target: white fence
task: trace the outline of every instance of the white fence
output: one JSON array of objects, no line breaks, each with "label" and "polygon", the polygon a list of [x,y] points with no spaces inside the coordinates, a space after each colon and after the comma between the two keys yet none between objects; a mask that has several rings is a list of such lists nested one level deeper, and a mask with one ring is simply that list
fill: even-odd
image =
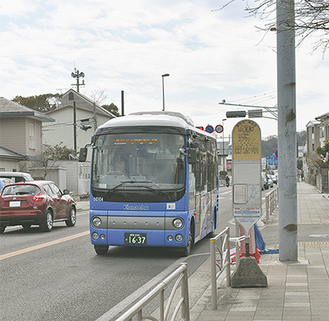
[{"label": "white fence", "polygon": [[[175,307],[170,320],[175,320],[180,310],[181,312],[181,319],[188,321],[190,320],[189,303],[188,284],[187,267],[187,263],[181,263],[181,265],[166,278],[164,279],[152,290],[120,317],[116,321],[130,321],[135,316],[137,317],[137,321],[147,320],[158,321],[167,321],[169,316],[169,312],[175,295],[180,285],[181,290],[181,294]],[[160,315],[158,320],[152,316],[143,316],[143,308],[152,300],[159,295],[160,299]],[[167,305],[165,306],[164,290],[168,287],[169,284],[176,280],[176,281],[171,292],[167,301]]]},{"label": "white fence", "polygon": [[[210,239],[211,269],[211,277],[212,299],[212,309],[217,309],[217,280],[220,275],[226,270],[226,283],[229,287],[231,282],[230,261],[230,253],[229,238],[230,232],[229,234],[230,229],[227,227],[220,233],[213,238]],[[217,266],[220,269],[217,273]]]}]

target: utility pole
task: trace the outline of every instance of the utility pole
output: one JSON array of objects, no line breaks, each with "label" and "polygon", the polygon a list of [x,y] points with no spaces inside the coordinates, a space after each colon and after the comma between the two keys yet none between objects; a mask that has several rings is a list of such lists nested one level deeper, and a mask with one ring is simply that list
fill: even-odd
[{"label": "utility pole", "polygon": [[80,71],[75,68],[74,67],[74,72],[71,73],[71,75],[72,77],[77,79],[77,83],[76,84],[72,84],[72,86],[76,86],[77,88],[77,92],[79,92],[79,86],[81,85],[84,86],[85,84],[83,79],[81,84],[80,85],[79,79],[80,78],[84,78],[85,76],[86,75],[82,72],[78,72]]},{"label": "utility pole", "polygon": [[124,92],[122,89],[121,94],[121,115],[124,116]]},{"label": "utility pole", "polygon": [[294,0],[277,0],[277,80],[278,102],[278,141],[279,163],[279,261],[298,261],[297,226],[297,188],[296,173],[297,169],[296,150],[296,90],[295,67],[295,42],[294,17],[295,13],[294,6]]}]

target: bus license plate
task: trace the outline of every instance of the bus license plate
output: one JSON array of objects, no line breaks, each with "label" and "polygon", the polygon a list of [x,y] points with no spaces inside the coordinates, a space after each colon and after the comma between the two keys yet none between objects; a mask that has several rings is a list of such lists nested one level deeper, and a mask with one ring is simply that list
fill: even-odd
[{"label": "bus license plate", "polygon": [[142,245],[146,244],[146,233],[125,233],[125,244],[131,244]]}]

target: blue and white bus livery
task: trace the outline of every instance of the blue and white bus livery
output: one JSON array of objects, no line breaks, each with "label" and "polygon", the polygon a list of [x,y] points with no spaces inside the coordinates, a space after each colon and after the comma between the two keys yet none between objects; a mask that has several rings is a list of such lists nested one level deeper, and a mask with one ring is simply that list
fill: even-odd
[{"label": "blue and white bus livery", "polygon": [[[211,135],[194,127],[191,120],[179,112],[142,112],[112,119],[98,128],[92,138],[92,152],[90,199],[90,229],[91,241],[97,254],[102,255],[107,254],[109,246],[151,246],[181,249],[184,255],[189,255],[193,244],[215,230],[218,220],[218,169],[216,147],[216,139]],[[86,146],[80,150],[80,161],[85,161],[87,152]]]}]

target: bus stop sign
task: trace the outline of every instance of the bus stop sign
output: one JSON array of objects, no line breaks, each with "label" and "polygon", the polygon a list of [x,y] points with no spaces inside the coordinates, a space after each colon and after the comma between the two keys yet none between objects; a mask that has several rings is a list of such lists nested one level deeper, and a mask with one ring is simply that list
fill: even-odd
[{"label": "bus stop sign", "polygon": [[233,215],[236,221],[244,228],[246,236],[248,236],[251,227],[258,221],[261,216],[261,136],[260,129],[257,123],[251,120],[242,120],[236,124],[232,132],[233,142],[232,174],[233,178],[233,192],[232,201]]}]

